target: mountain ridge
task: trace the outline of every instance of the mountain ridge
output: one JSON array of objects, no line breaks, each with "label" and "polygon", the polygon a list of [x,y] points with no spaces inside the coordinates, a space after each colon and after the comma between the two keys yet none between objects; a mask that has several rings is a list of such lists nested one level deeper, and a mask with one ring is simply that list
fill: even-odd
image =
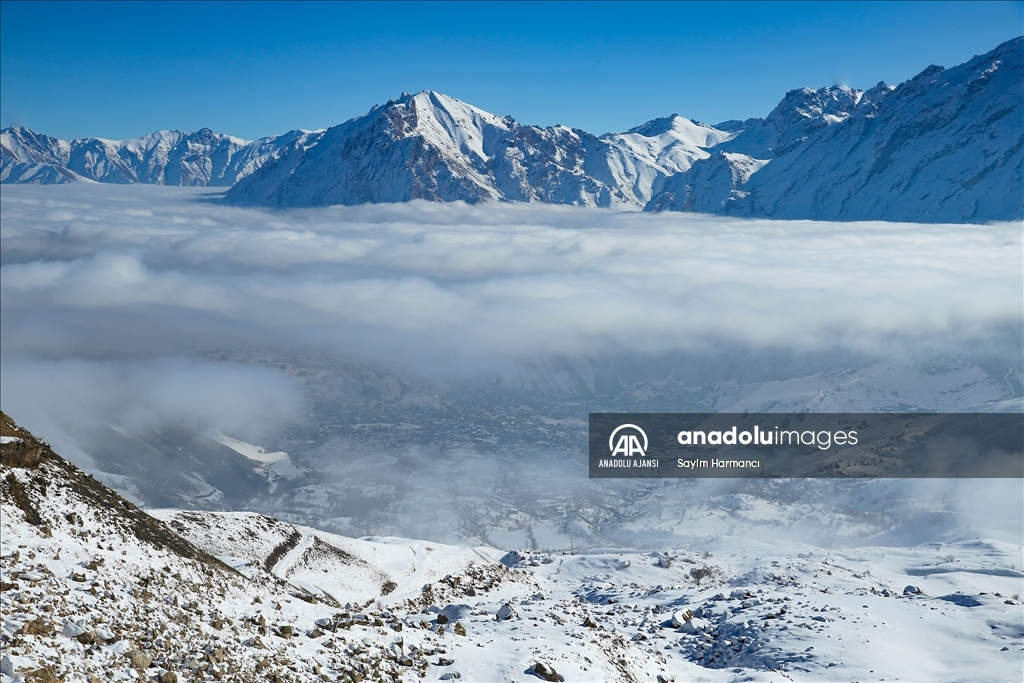
[{"label": "mountain ridge", "polygon": [[23,127],[9,127],[0,132],[0,152],[3,164],[0,170],[0,182],[54,184],[82,179],[115,184],[156,184],[194,186],[229,186],[253,171],[275,154],[291,146],[307,144],[316,139],[322,131],[293,130],[281,135],[252,141],[217,133],[206,127],[194,132],[162,130],[136,138],[118,141],[99,138],[59,139],[44,135]]},{"label": "mountain ridge", "polygon": [[949,70],[934,65],[896,87],[881,82],[864,92],[844,85],[791,89],[764,119],[730,120],[713,126],[674,114],[650,120],[627,131],[597,136],[577,128],[524,125],[431,90],[403,95],[339,125],[319,131],[295,131],[250,142],[204,129],[191,133],[163,131],[123,142],[91,138],[63,141],[19,127],[0,130],[1,182],[52,184],[84,180],[226,187],[226,202],[277,208],[411,201],[514,201],[816,220],[905,220],[919,222],[980,222],[1024,218],[1022,182],[1024,38],[1016,38]]}]

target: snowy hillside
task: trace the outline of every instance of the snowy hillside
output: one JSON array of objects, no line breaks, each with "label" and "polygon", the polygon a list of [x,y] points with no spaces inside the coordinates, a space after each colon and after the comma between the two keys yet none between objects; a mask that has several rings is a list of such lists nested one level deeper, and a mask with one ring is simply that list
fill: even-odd
[{"label": "snowy hillside", "polygon": [[779,155],[748,181],[744,194],[726,206],[724,213],[788,218],[971,223],[1024,219],[1024,38],[1018,38],[950,70],[933,65],[868,107],[859,107],[842,122],[819,130],[789,153]]},{"label": "snowy hillside", "polygon": [[722,122],[716,128],[731,132],[712,150],[712,154],[696,161],[690,168],[670,177],[644,207],[647,212],[668,210],[705,213],[723,213],[729,205],[747,198],[745,187],[751,177],[773,158],[793,151],[813,134],[829,126],[845,121],[856,111],[866,110],[886,96],[893,89],[882,82],[866,92],[844,86],[824,87],[817,90],[806,88],[791,90],[766,118]]},{"label": "snowy hillside", "polygon": [[2,158],[0,182],[15,183],[55,184],[84,179],[117,184],[139,183],[190,186],[230,186],[265,163],[270,157],[294,147],[302,148],[310,144],[319,136],[320,132],[292,131],[281,136],[263,139],[252,142],[214,132],[205,128],[193,133],[161,131],[139,138],[121,141],[87,138],[67,141],[38,134],[25,128],[8,128],[0,132],[0,154]]},{"label": "snowy hillside", "polygon": [[644,207],[644,211],[680,211],[704,213],[721,213],[731,202],[744,199],[748,193],[744,188],[753,174],[765,166],[771,159],[757,159],[743,154],[715,151],[710,157],[696,161],[687,171],[672,176],[665,181],[660,191]]},{"label": "snowy hillside", "polygon": [[[63,680],[69,683],[139,679],[170,683],[218,680],[331,681],[505,680],[666,681],[837,680],[1020,681],[1024,628],[1020,544],[983,539],[919,545],[920,534],[904,529],[905,543],[823,549],[801,543],[720,535],[689,545],[649,551],[591,549],[583,552],[503,551],[384,538],[348,539],[253,514],[157,510],[148,515],[79,471],[2,414],[2,602],[1,683]],[[755,516],[767,513],[754,500],[735,495],[730,507]],[[865,510],[879,501],[859,497]]]}]

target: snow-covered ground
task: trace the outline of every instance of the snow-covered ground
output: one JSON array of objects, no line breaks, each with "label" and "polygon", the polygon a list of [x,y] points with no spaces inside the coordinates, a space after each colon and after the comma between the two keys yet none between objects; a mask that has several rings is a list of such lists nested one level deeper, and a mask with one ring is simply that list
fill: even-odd
[{"label": "snow-covered ground", "polygon": [[272,480],[278,478],[292,479],[301,478],[304,474],[301,468],[294,463],[287,453],[282,451],[268,452],[262,447],[253,445],[243,441],[222,435],[219,432],[211,438],[262,466],[257,471],[266,475]]},{"label": "snow-covered ground", "polygon": [[569,552],[506,551],[388,538],[345,538],[255,514],[160,510],[144,513],[54,455],[4,417],[4,468],[0,566],[3,656],[0,682],[145,680],[404,681],[432,680],[701,681],[799,680],[810,681],[1020,681],[1024,656],[1024,560],[1021,543],[980,538],[951,542],[914,543],[823,548],[793,541],[723,534],[697,543],[651,551],[596,549]]}]

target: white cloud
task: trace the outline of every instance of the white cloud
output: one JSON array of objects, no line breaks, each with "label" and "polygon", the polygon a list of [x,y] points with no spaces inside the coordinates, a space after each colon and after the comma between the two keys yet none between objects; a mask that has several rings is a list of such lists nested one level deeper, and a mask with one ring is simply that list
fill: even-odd
[{"label": "white cloud", "polygon": [[63,355],[176,354],[199,348],[320,348],[374,360],[500,362],[553,354],[672,351],[724,343],[804,349],[839,347],[871,352],[896,343],[944,343],[985,336],[994,326],[1020,327],[1024,298],[1020,224],[978,226],[747,220],[673,213],[655,215],[539,205],[410,203],[280,211],[235,208],[203,200],[205,191],[156,187],[6,187],[3,196],[2,336],[4,352]]},{"label": "white cloud", "polygon": [[129,361],[101,361],[74,359],[37,360],[5,356],[0,366],[0,393],[3,397],[3,409],[32,431],[49,436],[64,434],[88,434],[106,422],[141,433],[170,422],[179,422],[200,430],[211,428],[227,429],[234,434],[257,438],[295,419],[301,406],[300,388],[283,373],[270,368],[179,358],[165,358]]}]

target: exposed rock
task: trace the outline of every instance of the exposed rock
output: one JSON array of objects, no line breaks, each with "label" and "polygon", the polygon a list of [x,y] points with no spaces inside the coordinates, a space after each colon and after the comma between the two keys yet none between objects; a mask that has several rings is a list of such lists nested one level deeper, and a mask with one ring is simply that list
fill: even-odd
[{"label": "exposed rock", "polygon": [[46,666],[35,670],[26,674],[24,679],[25,683],[64,683],[64,676],[58,677],[54,669],[50,666]]},{"label": "exposed rock", "polygon": [[693,612],[687,608],[674,613],[671,620],[671,625],[675,628],[679,628],[683,626],[685,622],[690,621],[694,616]]},{"label": "exposed rock", "polygon": [[506,603],[501,606],[496,614],[496,620],[501,621],[518,618],[518,614],[509,603]]},{"label": "exposed rock", "polygon": [[152,663],[152,658],[142,651],[137,649],[134,649],[127,652],[126,654],[132,666],[138,669],[143,670],[149,667]]},{"label": "exposed rock", "polygon": [[552,666],[545,664],[541,662],[537,662],[527,669],[526,673],[535,675],[544,680],[557,683],[557,682],[564,681],[564,677],[558,674]]},{"label": "exposed rock", "polygon": [[88,629],[82,625],[71,621],[68,621],[64,626],[62,630],[63,635],[69,638],[77,638],[82,635],[87,633]]},{"label": "exposed rock", "polygon": [[19,631],[19,634],[39,636],[51,635],[55,630],[54,625],[40,615],[34,619],[24,623]]}]

